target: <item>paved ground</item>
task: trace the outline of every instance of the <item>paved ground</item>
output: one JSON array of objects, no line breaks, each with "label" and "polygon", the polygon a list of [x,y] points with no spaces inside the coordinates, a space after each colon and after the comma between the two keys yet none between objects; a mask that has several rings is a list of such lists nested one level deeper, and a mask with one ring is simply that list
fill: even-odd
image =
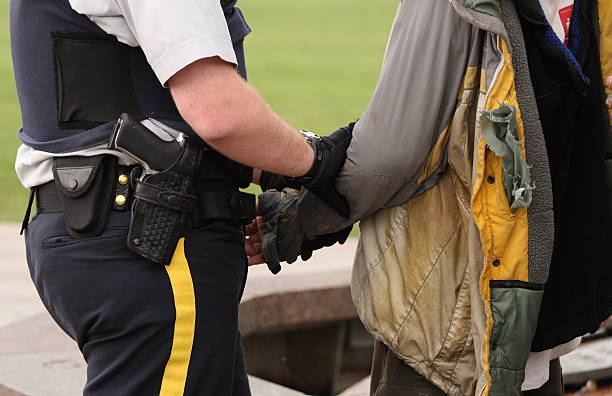
[{"label": "paved ground", "polygon": [[[0,260],[0,396],[78,396],[84,380],[85,365],[74,343],[61,332],[45,311],[30,280],[25,258],[23,237],[19,235],[18,225],[10,224],[0,224],[0,243],[3,251]],[[297,279],[301,288],[308,289],[314,286],[331,287],[347,283],[349,274],[346,270],[352,263],[352,258],[356,245],[356,240],[350,240],[343,246],[316,252],[314,258],[304,263],[299,262],[285,267],[279,276],[272,276],[264,265],[251,268],[244,298],[254,298],[263,289],[275,288],[280,291],[290,286],[294,291]],[[252,383],[254,396],[299,396],[296,392],[253,378]],[[369,389],[369,377],[345,391],[341,396],[367,396]],[[612,389],[607,387],[601,389],[585,389],[575,395],[594,396],[612,396]],[[325,278],[316,275],[325,268]]]},{"label": "paved ground", "polygon": [[[85,365],[73,341],[63,334],[44,309],[31,282],[26,263],[23,237],[19,235],[19,226],[12,224],[0,224],[0,245],[3,250],[0,263],[0,396],[79,396],[85,376]],[[313,259],[288,265],[276,276],[272,276],[264,265],[251,268],[244,299],[255,297],[264,289],[283,290],[288,287],[308,289],[314,287],[331,287],[348,284],[350,273],[347,269],[352,265],[352,259],[356,245],[356,240],[349,240],[345,245],[315,253]],[[296,396],[301,394],[252,377],[251,382],[254,396]],[[325,270],[326,277],[316,276],[320,270]]]},{"label": "paved ground", "polygon": [[2,283],[0,289],[0,327],[4,326],[39,313],[44,312],[44,308],[40,302],[30,279],[25,259],[24,244],[23,236],[19,236],[19,227],[12,224],[0,224],[0,245],[2,248],[2,254],[0,257],[0,279]]},{"label": "paved ground", "polygon": [[[265,265],[250,267],[247,286],[244,293],[244,299],[249,299],[257,296],[263,292],[267,293],[272,288],[281,292],[288,288],[293,291],[306,290],[314,287],[323,288],[328,288],[347,284],[351,273],[346,271],[352,264],[357,239],[350,239],[343,245],[315,252],[313,258],[306,262],[299,261],[291,265],[283,264],[283,269],[278,276],[274,276],[270,273]],[[19,235],[19,226],[12,224],[0,223],[0,245],[4,253],[0,256],[0,328],[9,324],[45,311],[31,282],[25,258],[24,237]],[[320,271],[324,271],[326,276],[322,279],[319,275]],[[294,281],[299,278],[299,282]]]}]

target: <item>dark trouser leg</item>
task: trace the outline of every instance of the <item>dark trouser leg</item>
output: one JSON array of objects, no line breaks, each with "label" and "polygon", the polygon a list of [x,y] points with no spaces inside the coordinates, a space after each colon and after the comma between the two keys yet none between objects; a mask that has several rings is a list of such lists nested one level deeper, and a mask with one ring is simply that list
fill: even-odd
[{"label": "dark trouser leg", "polygon": [[186,256],[191,265],[196,295],[196,310],[198,314],[196,325],[196,337],[194,342],[186,391],[186,395],[217,395],[250,396],[238,326],[238,308],[243,288],[247,267],[242,226],[220,222],[215,222],[197,229],[192,236],[186,240],[185,247]]},{"label": "dark trouser leg", "polygon": [[384,369],[385,363],[385,357],[388,350],[386,346],[382,342],[375,341],[372,362],[371,376],[370,389],[370,395],[375,396],[381,381]]},{"label": "dark trouser leg", "polygon": [[237,339],[234,370],[234,378],[233,391],[232,396],[248,396],[251,394],[247,375],[245,359],[240,334],[238,334]]},{"label": "dark trouser leg", "polygon": [[398,358],[382,343],[376,341],[375,346],[372,369],[372,378],[370,396],[405,396],[409,395],[430,396],[445,396],[445,393],[436,387],[421,376],[413,369]]},{"label": "dark trouser leg", "polygon": [[125,243],[129,214],[114,212],[104,233],[96,238],[76,239],[66,235],[61,213],[37,215],[28,228],[27,239],[28,261],[32,277],[43,302],[56,321],[78,344],[88,363],[87,382],[84,392],[86,396],[214,395],[229,396],[250,396],[244,370],[236,364],[241,353],[237,328],[237,310],[246,266],[243,248],[243,237],[240,226],[217,222],[191,232],[184,242],[184,258],[166,267],[154,264],[130,252]]},{"label": "dark trouser leg", "polygon": [[523,396],[564,396],[564,389],[561,366],[559,359],[554,359],[549,362],[549,380],[541,387],[537,389],[532,390],[523,392]]}]

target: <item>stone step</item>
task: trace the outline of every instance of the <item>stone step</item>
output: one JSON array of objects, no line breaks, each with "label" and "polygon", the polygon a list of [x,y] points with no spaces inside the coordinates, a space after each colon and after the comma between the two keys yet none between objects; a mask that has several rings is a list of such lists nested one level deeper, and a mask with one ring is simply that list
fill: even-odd
[{"label": "stone step", "polygon": [[583,342],[576,350],[560,358],[563,370],[564,383],[568,384],[582,384],[589,380],[593,380],[608,379],[612,378],[612,336],[606,337],[587,342]]}]

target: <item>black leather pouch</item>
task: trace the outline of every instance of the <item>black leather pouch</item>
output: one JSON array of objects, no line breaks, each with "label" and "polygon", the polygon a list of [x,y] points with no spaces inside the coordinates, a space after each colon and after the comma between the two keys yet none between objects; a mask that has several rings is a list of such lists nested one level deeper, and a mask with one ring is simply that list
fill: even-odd
[{"label": "black leather pouch", "polygon": [[76,156],[64,157],[58,157],[54,158],[53,171],[54,179],[59,191],[63,203],[65,224],[68,231],[73,237],[89,237],[98,235],[103,231],[113,204],[113,196],[117,165],[117,157],[109,155],[100,155],[89,157]]}]

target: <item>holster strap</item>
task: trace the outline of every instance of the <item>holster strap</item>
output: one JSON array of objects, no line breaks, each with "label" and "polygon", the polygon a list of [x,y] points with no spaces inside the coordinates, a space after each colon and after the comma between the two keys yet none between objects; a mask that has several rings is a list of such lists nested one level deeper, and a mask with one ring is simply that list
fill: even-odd
[{"label": "holster strap", "polygon": [[255,218],[256,202],[254,195],[234,190],[220,190],[216,191],[197,192],[195,205],[193,215],[194,225],[202,221],[215,220],[239,220],[245,223],[252,221]]},{"label": "holster strap", "polygon": [[152,203],[158,205],[183,212],[190,213],[193,211],[193,204],[196,197],[191,195],[182,194],[168,189],[164,189],[154,185],[138,180],[136,185],[135,194],[136,197]]}]

